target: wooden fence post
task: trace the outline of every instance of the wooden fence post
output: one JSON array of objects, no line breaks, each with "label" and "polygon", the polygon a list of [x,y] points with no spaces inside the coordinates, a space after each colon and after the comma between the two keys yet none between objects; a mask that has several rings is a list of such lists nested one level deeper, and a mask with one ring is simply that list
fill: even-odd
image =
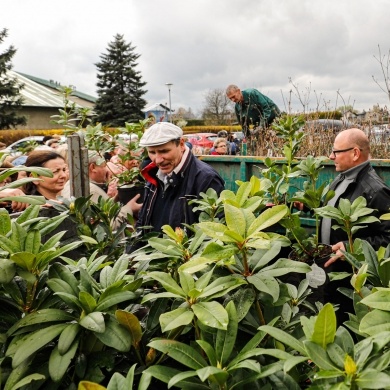
[{"label": "wooden fence post", "polygon": [[70,195],[77,198],[80,197],[87,197],[90,193],[88,169],[88,151],[85,145],[83,133],[78,132],[68,136],[68,146],[69,152],[68,157],[69,161],[70,183]]}]

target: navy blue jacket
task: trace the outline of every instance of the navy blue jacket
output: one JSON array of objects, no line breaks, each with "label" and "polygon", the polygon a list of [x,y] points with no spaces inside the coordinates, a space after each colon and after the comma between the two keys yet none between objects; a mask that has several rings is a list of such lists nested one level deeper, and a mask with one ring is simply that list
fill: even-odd
[{"label": "navy blue jacket", "polygon": [[169,186],[164,190],[164,185],[156,176],[158,169],[154,163],[150,164],[142,171],[147,181],[144,201],[136,224],[136,228],[143,226],[152,226],[151,231],[161,233],[161,227],[164,225],[169,225],[174,229],[177,227],[183,227],[183,223],[190,225],[198,221],[199,214],[192,211],[193,206],[187,204],[189,200],[199,198],[199,193],[208,191],[207,189],[212,188],[219,194],[224,188],[224,181],[220,176],[211,166],[204,162],[199,160],[191,153],[189,153],[187,160],[178,174],[173,173],[170,179]]}]

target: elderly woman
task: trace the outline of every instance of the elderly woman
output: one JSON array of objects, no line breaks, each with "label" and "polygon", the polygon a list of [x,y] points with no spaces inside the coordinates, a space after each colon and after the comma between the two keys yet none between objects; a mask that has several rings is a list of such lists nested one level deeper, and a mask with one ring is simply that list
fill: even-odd
[{"label": "elderly woman", "polygon": [[213,145],[213,149],[210,154],[213,155],[226,155],[227,153],[227,139],[225,138],[219,137],[221,138],[216,138]]}]

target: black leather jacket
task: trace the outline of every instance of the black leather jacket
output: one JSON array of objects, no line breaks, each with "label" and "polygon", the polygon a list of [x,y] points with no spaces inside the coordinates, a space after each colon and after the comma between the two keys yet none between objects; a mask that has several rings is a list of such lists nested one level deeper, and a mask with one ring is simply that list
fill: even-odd
[{"label": "black leather jacket", "polygon": [[[358,174],[355,180],[351,182],[344,193],[340,198],[349,199],[352,203],[357,197],[362,196],[367,200],[367,208],[377,209],[372,215],[379,217],[383,214],[390,212],[390,189],[377,174],[371,165],[366,165]],[[390,242],[390,221],[380,221],[382,222],[368,224],[366,228],[357,230],[353,237],[363,239],[369,242],[376,251],[381,246],[386,247]],[[331,230],[330,242],[332,245],[341,241],[347,241],[347,235],[343,230],[339,229],[335,230]],[[335,180],[331,185],[329,189],[333,190],[337,185],[340,180],[337,176]],[[337,222],[332,221],[332,225]],[[338,207],[338,201],[335,206]]]}]

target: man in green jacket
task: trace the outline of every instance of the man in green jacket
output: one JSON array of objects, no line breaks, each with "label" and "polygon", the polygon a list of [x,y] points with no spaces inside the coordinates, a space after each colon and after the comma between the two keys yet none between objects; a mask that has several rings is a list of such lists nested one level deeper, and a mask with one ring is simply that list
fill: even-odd
[{"label": "man in green jacket", "polygon": [[241,91],[236,85],[229,85],[226,90],[226,94],[229,99],[235,103],[235,111],[238,121],[242,127],[245,135],[249,136],[249,129],[265,128],[270,126],[273,120],[281,114],[280,110],[272,100],[255,89],[246,89]]}]

